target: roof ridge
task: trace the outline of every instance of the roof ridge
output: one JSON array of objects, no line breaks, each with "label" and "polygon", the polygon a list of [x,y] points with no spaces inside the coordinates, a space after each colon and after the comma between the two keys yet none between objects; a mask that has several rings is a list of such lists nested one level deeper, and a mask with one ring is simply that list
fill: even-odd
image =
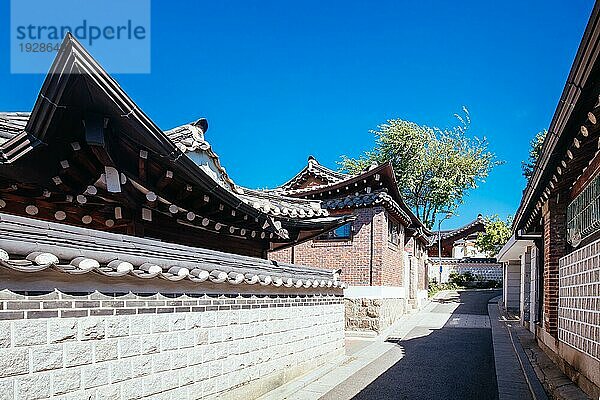
[{"label": "roof ridge", "polygon": [[[335,171],[319,163],[314,156],[310,155],[307,160],[307,164],[295,175],[290,179],[282,184],[277,186],[275,190],[279,189],[285,191],[302,190],[299,188],[294,189],[292,186],[299,182],[307,175],[311,173],[318,178],[324,178],[328,183],[324,185],[336,183],[348,178],[348,177],[353,176],[341,172]],[[325,186],[323,185],[317,185],[314,187],[321,186]]]},{"label": "roof ridge", "polygon": [[468,229],[478,224],[479,223],[483,224],[484,223],[484,219],[481,213],[475,218],[475,219],[468,223],[460,227],[453,229],[445,230],[441,230],[440,233],[442,234],[442,238],[446,238],[451,237]]}]

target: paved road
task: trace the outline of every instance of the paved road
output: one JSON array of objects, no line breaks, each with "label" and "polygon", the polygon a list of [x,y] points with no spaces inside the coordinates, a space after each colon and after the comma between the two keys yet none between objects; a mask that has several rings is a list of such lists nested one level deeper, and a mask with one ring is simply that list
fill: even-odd
[{"label": "paved road", "polygon": [[425,399],[429,400],[446,399],[498,399],[490,323],[487,311],[488,300],[499,295],[501,291],[460,291],[451,292],[428,312],[424,313],[417,323],[410,326],[407,332],[400,328],[396,335],[392,334],[388,341],[394,344],[385,353],[334,388],[323,396],[324,400],[361,399],[369,400],[384,399]]}]

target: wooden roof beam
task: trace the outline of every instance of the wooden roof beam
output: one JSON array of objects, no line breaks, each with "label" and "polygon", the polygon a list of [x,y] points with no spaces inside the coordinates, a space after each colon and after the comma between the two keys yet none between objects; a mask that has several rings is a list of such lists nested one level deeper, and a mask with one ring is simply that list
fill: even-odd
[{"label": "wooden roof beam", "polygon": [[146,183],[147,181],[147,168],[148,152],[145,150],[140,150],[139,152],[138,167],[138,178],[142,183]]},{"label": "wooden roof beam", "polygon": [[157,190],[161,191],[168,185],[173,181],[173,171],[169,170],[166,170],[162,175],[157,182],[155,186],[156,186]]}]

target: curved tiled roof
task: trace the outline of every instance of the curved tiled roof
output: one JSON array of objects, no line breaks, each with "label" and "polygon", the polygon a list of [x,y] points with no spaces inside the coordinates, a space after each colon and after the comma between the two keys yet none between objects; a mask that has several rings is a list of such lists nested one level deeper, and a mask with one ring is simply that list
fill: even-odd
[{"label": "curved tiled roof", "polygon": [[172,281],[187,280],[198,283],[209,281],[215,283],[272,285],[292,288],[345,287],[338,279],[338,274],[330,270],[299,266],[181,245],[166,243],[154,240],[98,231],[9,215],[0,214],[0,235],[3,239],[0,245],[0,266],[19,272],[35,273],[46,270],[55,270],[68,275],[94,273],[115,278],[130,276],[142,279],[160,278]]},{"label": "curved tiled roof", "polygon": [[319,164],[317,160],[312,156],[308,157],[307,165],[297,174],[292,178],[274,190],[289,194],[305,190],[309,190],[309,188],[295,189],[294,186],[302,182],[308,176],[312,175],[328,183],[322,185],[318,185],[310,187],[310,190],[323,186],[340,182],[350,177],[350,175],[335,171]]},{"label": "curved tiled roof", "polygon": [[[452,257],[442,257],[441,260],[442,264],[449,265],[467,264],[480,266],[481,265],[499,264],[498,263],[496,258],[481,258],[465,257],[461,259]],[[440,258],[434,257],[435,262],[439,262]]]},{"label": "curved tiled roof", "polygon": [[323,206],[328,209],[343,209],[361,207],[366,207],[376,205],[382,205],[386,206],[405,222],[410,224],[411,218],[390,195],[382,191],[372,193],[355,195],[323,201]]},{"label": "curved tiled roof", "polygon": [[210,144],[203,138],[208,129],[208,121],[204,118],[197,119],[197,121],[174,128],[165,132],[168,138],[180,148],[183,152],[194,151],[198,149],[205,150],[210,149]]},{"label": "curved tiled roof", "polygon": [[235,184],[221,164],[219,157],[213,150],[209,142],[205,140],[205,134],[208,128],[208,122],[203,118],[191,123],[164,132],[168,137],[183,153],[202,153],[211,159],[218,170],[221,178],[229,184],[229,189],[235,192],[241,200],[259,210],[274,217],[309,218],[328,216],[328,211],[320,207],[320,201],[316,200],[310,201],[297,198],[288,197],[270,192],[254,190],[242,187]]},{"label": "curved tiled roof", "polygon": [[240,193],[240,190],[228,175],[225,169],[221,164],[218,155],[213,151],[209,142],[205,140],[205,134],[208,129],[208,123],[206,119],[202,118],[194,122],[180,126],[164,132],[167,137],[184,153],[195,152],[203,152],[212,160],[219,171],[222,179],[230,185],[230,189]]},{"label": "curved tiled roof", "polygon": [[[404,202],[397,186],[392,166],[389,162],[381,164],[373,164],[354,176],[335,172],[319,165],[313,157],[309,157],[308,166],[289,182],[302,178],[303,174],[309,174],[312,169],[325,170],[339,175],[326,184],[309,186],[304,188],[286,189],[284,185],[266,192],[280,195],[306,198],[320,194],[325,194],[325,198],[333,196],[339,196],[328,200],[323,200],[323,206],[328,209],[338,209],[369,206],[370,205],[381,204],[403,221],[407,223],[413,231],[417,233],[428,245],[433,243],[434,239],[432,234]],[[383,190],[370,191],[372,187],[362,189],[354,194],[349,194],[344,197],[339,197],[341,192],[351,192],[350,188],[359,185],[366,184],[366,179],[374,178],[379,185],[383,185],[381,177],[389,177]]]},{"label": "curved tiled roof", "polygon": [[[305,194],[326,190],[331,188],[338,187],[339,185],[354,179],[360,179],[360,177],[366,176],[374,170],[385,166],[383,165],[373,164],[366,168],[361,172],[357,174],[345,174],[334,171],[322,166],[317,163],[317,168],[331,172],[339,175],[340,176],[330,180],[323,184],[308,186],[303,188],[287,189],[282,186],[276,188],[268,191],[270,192],[288,196],[299,196]],[[314,172],[316,169],[305,168],[299,175],[305,172],[301,178]],[[309,167],[311,162],[312,155],[309,159]],[[315,159],[314,163],[316,163]]]},{"label": "curved tiled roof", "polygon": [[26,125],[29,118],[30,114],[29,112],[2,112],[0,115],[0,145],[11,139],[18,134],[24,131]]},{"label": "curved tiled roof", "polygon": [[457,235],[468,230],[469,229],[474,227],[478,225],[484,225],[484,220],[483,215],[479,214],[476,219],[461,227],[455,229],[449,230],[444,230],[440,231],[442,239],[446,239]]},{"label": "curved tiled roof", "polygon": [[243,193],[239,195],[242,200],[256,208],[274,216],[288,216],[294,218],[304,218],[323,217],[329,215],[328,211],[322,207],[322,202],[315,200],[308,200],[277,195],[272,193],[244,188]]},{"label": "curved tiled roof", "polygon": [[[210,158],[219,172],[219,178],[226,183],[226,188],[236,194],[241,200],[259,210],[274,217],[287,216],[291,218],[311,218],[328,216],[328,211],[320,207],[320,201],[316,200],[311,201],[248,189],[238,186],[228,175],[225,169],[221,164],[219,156],[214,152],[209,142],[205,140],[205,134],[208,128],[208,123],[206,119],[202,118],[194,122],[180,126],[164,132],[167,137],[184,153],[201,152]],[[31,113],[0,113],[0,144],[12,138],[17,134],[23,131]]]}]

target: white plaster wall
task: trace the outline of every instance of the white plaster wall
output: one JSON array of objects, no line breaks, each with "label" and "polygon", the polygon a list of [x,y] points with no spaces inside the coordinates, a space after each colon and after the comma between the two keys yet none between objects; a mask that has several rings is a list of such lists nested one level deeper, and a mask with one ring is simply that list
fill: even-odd
[{"label": "white plaster wall", "polygon": [[437,282],[446,283],[449,281],[449,277],[451,272],[455,271],[459,273],[469,272],[482,277],[486,280],[490,280],[503,281],[503,274],[501,264],[483,264],[471,265],[467,263],[444,265],[442,267],[441,275],[439,264],[433,258],[428,270],[428,274],[429,280],[435,279]]},{"label": "white plaster wall", "polygon": [[529,296],[530,302],[530,311],[529,315],[530,321],[530,330],[535,333],[535,327],[534,323],[538,322],[539,304],[538,298],[539,294],[539,288],[540,278],[538,270],[540,253],[536,246],[531,247],[530,278],[530,292]]},{"label": "white plaster wall", "polygon": [[406,291],[404,287],[384,286],[350,286],[344,290],[344,298],[357,299],[363,298],[372,299],[397,298],[402,299],[406,297]]},{"label": "white plaster wall", "polygon": [[522,323],[530,320],[530,296],[531,274],[531,248],[527,246],[526,252],[522,255],[521,259],[520,274],[520,297],[519,301],[520,315],[520,319]]},{"label": "white plaster wall", "polygon": [[505,264],[504,271],[503,293],[504,295],[503,299],[505,307],[514,310],[519,310],[520,306],[520,290],[521,282],[520,271],[521,267],[520,260],[516,260]]}]

